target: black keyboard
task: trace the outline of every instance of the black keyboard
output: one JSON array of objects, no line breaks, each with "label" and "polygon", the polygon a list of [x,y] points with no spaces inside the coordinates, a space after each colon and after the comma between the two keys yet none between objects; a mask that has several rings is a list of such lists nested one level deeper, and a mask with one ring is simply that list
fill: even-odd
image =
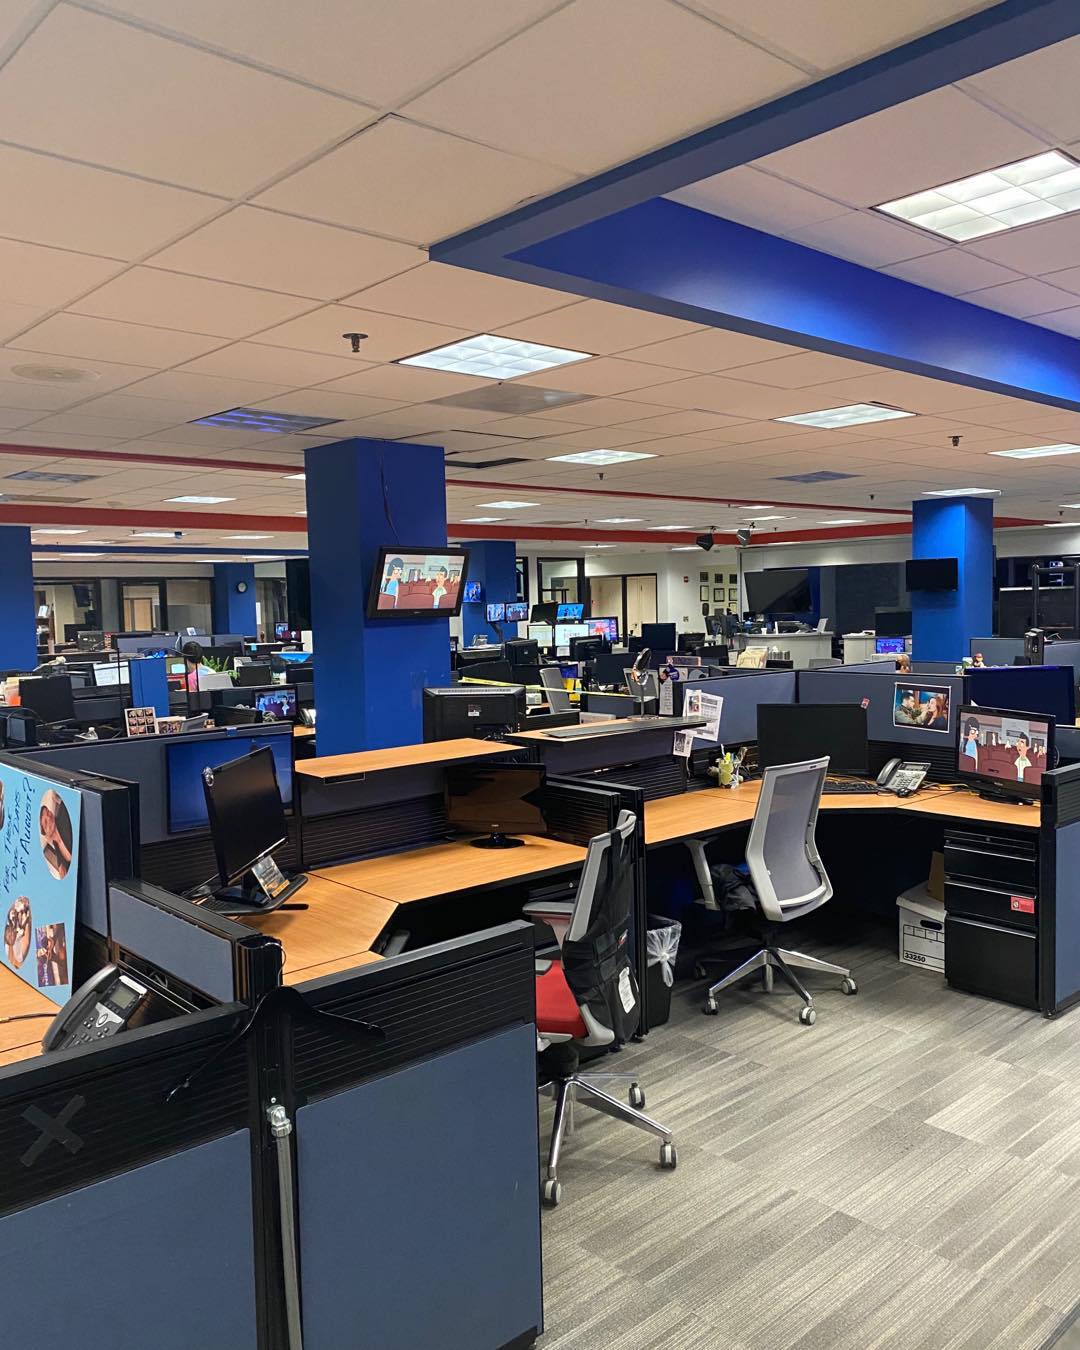
[{"label": "black keyboard", "polygon": [[872,795],[877,793],[878,789],[876,783],[872,781],[834,780],[826,780],[822,790],[824,795]]}]

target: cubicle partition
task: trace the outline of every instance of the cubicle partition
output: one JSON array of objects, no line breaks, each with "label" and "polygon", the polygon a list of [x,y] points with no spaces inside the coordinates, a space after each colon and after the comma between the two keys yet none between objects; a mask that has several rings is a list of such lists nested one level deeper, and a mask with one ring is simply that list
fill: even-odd
[{"label": "cubicle partition", "polygon": [[974,659],[977,654],[981,654],[986,665],[1012,665],[1015,658],[1023,656],[1025,644],[1023,637],[972,637],[969,641],[969,656]]}]

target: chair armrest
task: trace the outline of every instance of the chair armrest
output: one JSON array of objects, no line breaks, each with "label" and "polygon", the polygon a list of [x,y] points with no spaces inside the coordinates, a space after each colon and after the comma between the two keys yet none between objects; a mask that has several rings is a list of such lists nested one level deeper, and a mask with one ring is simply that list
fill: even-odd
[{"label": "chair armrest", "polygon": [[536,959],[534,965],[534,971],[536,976],[541,976],[547,973],[556,962],[553,960],[546,960]]},{"label": "chair armrest", "polygon": [[557,943],[561,947],[571,924],[574,907],[574,902],[546,902],[536,901],[525,905],[522,912],[524,917],[536,925],[544,925],[550,929]]}]

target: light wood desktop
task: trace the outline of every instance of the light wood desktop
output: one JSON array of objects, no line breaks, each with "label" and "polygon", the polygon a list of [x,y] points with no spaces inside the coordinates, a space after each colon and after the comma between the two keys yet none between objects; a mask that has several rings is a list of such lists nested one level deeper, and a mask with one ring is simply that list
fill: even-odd
[{"label": "light wood desktop", "polygon": [[301,776],[325,782],[353,779],[384,770],[443,764],[508,755],[514,748],[504,743],[468,738],[416,744],[330,756],[320,756],[298,762],[294,769]]},{"label": "light wood desktop", "polygon": [[340,884],[319,874],[309,874],[307,883],[295,894],[294,903],[308,905],[306,910],[279,909],[268,914],[245,916],[243,922],[280,941],[284,952],[284,981],[289,983],[361,964],[363,959],[371,959],[370,950],[395,912],[398,905],[379,896]]},{"label": "light wood desktop", "polygon": [[0,1065],[32,1057],[40,1052],[40,1042],[59,1006],[5,967],[0,965],[0,1017],[15,1017],[41,1013],[47,1015],[19,1021],[0,1022]]}]

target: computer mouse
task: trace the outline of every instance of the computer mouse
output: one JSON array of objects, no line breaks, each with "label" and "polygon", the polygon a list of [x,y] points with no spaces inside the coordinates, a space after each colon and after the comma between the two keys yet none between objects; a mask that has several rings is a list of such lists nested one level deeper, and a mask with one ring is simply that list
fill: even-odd
[{"label": "computer mouse", "polygon": [[896,795],[901,798],[905,798],[913,795],[915,789],[909,788],[902,788],[897,791]]}]

